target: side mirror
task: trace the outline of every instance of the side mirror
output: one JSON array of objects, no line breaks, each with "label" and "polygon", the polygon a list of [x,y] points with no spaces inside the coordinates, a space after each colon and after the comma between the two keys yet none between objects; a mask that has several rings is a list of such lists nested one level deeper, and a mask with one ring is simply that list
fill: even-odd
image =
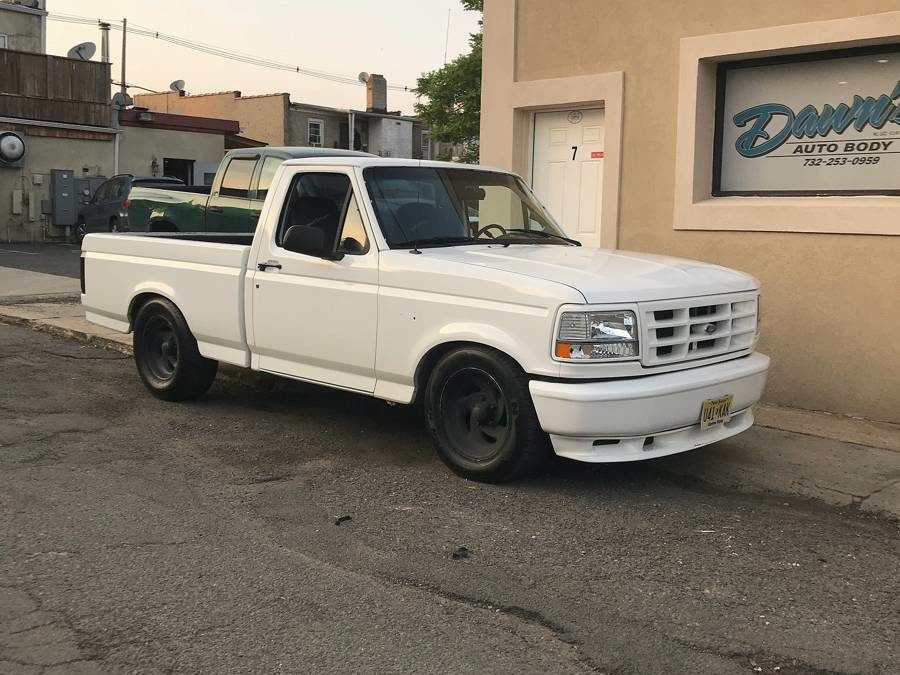
[{"label": "side mirror", "polygon": [[342,260],[344,254],[328,250],[326,246],[324,232],[318,228],[295,225],[288,229],[283,238],[282,247],[287,250],[296,253],[318,257],[331,260]]}]

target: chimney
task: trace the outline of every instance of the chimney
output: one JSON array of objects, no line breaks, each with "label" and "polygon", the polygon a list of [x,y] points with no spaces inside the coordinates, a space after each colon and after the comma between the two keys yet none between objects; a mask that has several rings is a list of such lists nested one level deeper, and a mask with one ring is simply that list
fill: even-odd
[{"label": "chimney", "polygon": [[366,79],[367,97],[367,112],[387,113],[387,82],[383,75],[377,74],[372,74]]}]

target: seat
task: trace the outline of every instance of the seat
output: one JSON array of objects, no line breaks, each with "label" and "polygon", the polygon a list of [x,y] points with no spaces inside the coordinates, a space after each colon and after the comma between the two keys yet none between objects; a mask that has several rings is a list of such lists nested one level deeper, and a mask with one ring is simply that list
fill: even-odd
[{"label": "seat", "polygon": [[340,211],[333,201],[327,198],[308,196],[303,196],[296,200],[292,206],[289,216],[289,223],[290,227],[298,226],[315,228],[323,231],[325,244],[328,249],[333,249],[337,238],[340,216]]}]

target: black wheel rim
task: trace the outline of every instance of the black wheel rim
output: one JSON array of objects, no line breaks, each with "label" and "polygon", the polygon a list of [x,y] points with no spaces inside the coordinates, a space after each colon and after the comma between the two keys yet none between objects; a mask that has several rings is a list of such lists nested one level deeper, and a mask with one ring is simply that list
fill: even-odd
[{"label": "black wheel rim", "polygon": [[446,381],[442,390],[440,402],[440,418],[447,437],[455,451],[469,461],[480,463],[488,462],[502,452],[512,432],[507,399],[495,378],[485,371],[477,368],[464,368],[451,375]]},{"label": "black wheel rim", "polygon": [[143,332],[143,342],[144,362],[154,377],[161,380],[169,380],[174,377],[179,363],[179,351],[174,326],[168,318],[163,316],[154,316],[149,319],[145,325]]}]

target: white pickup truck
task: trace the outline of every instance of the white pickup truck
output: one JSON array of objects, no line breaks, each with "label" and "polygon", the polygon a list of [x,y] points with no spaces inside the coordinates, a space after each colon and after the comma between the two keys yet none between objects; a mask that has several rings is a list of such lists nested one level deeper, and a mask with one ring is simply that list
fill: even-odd
[{"label": "white pickup truck", "polygon": [[662,256],[584,248],[569,238],[518,176],[497,170],[435,162],[356,156],[287,160],[276,171],[254,235],[90,234],[83,241],[81,298],[89,321],[122,332],[132,331],[138,373],[152,394],[167,401],[195,398],[211,387],[218,361],[403,403],[421,402],[439,456],[458,474],[482,480],[505,480],[535,469],[549,453],[587,462],[614,462],[647,459],[689,450],[735,435],[753,424],[752,409],[764,389],[769,359],[757,352],[759,287],[753,277],[723,267]]}]

